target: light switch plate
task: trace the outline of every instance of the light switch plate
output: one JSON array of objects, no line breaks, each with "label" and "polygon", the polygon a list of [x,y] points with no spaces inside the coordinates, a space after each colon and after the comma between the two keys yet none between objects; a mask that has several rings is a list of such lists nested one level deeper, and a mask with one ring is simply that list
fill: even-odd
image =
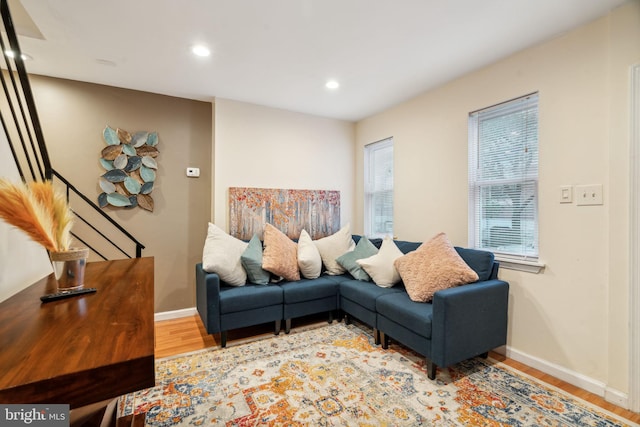
[{"label": "light switch plate", "polygon": [[602,184],[592,184],[590,185],[582,185],[576,186],[576,195],[575,195],[578,206],[597,205],[603,205],[603,193]]},{"label": "light switch plate", "polygon": [[188,167],[186,170],[186,175],[189,177],[199,177],[200,175],[200,169],[195,167]]},{"label": "light switch plate", "polygon": [[573,201],[573,187],[570,185],[560,186],[560,203],[572,203]]}]

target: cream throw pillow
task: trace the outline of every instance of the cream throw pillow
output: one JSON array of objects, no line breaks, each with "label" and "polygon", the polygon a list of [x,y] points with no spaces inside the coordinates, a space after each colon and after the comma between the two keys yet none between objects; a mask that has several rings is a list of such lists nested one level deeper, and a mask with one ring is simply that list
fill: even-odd
[{"label": "cream throw pillow", "polygon": [[392,287],[401,280],[399,275],[394,265],[394,261],[404,255],[396,245],[392,238],[387,236],[383,241],[379,251],[377,254],[367,258],[356,260],[357,262],[379,287]]},{"label": "cream throw pillow", "polygon": [[301,275],[307,279],[314,279],[320,276],[322,267],[322,260],[317,247],[306,230],[302,230],[298,240],[298,264]]},{"label": "cream throw pillow", "polygon": [[209,223],[208,228],[208,232],[204,246],[202,262],[204,271],[218,274],[221,280],[232,286],[241,286],[245,285],[247,278],[246,273],[241,263],[241,256],[246,249],[248,244],[228,234],[214,224]]},{"label": "cream throw pillow", "polygon": [[352,238],[350,230],[350,224],[347,224],[334,234],[314,241],[314,243],[318,249],[328,275],[337,275],[345,273],[347,271],[335,260],[339,257],[349,251],[352,251],[355,247],[355,243]]},{"label": "cream throw pillow", "polygon": [[437,291],[477,281],[478,277],[477,273],[466,264],[464,260],[460,257],[450,242],[445,233],[440,233],[427,242],[423,243],[418,249],[396,260],[395,265],[403,281],[410,299],[417,302],[427,302],[432,300],[434,295]]},{"label": "cream throw pillow", "polygon": [[263,269],[283,278],[289,281],[295,281],[300,280],[297,258],[297,244],[275,227],[270,224],[266,224],[264,231],[264,247],[262,265]]}]

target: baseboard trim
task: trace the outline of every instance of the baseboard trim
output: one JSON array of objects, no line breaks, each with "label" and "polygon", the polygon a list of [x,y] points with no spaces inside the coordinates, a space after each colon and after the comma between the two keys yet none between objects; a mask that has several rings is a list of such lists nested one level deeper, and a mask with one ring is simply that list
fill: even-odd
[{"label": "baseboard trim", "polygon": [[159,321],[175,319],[191,316],[197,313],[196,307],[191,307],[193,308],[189,308],[165,312],[155,313],[154,317],[154,321]]},{"label": "baseboard trim", "polygon": [[629,400],[627,394],[609,387],[605,383],[558,365],[520,351],[509,346],[500,348],[498,352],[505,355],[509,358],[553,376],[575,386],[579,387],[596,395],[603,398],[607,401],[623,408],[629,409]]},{"label": "baseboard trim", "polygon": [[630,402],[628,394],[619,391],[606,386],[605,390],[604,399],[608,402],[612,403],[625,409],[630,409]]}]

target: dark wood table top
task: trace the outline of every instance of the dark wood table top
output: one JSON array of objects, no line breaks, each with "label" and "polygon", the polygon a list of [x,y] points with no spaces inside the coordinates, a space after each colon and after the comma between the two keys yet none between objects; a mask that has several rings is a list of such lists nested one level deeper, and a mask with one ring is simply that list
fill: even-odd
[{"label": "dark wood table top", "polygon": [[97,288],[97,292],[41,304],[40,295],[55,292],[56,283],[51,274],[6,300],[0,303],[0,403],[65,403],[74,408],[116,397],[129,392],[155,386],[154,359],[154,258],[133,259],[87,263],[83,286]]}]

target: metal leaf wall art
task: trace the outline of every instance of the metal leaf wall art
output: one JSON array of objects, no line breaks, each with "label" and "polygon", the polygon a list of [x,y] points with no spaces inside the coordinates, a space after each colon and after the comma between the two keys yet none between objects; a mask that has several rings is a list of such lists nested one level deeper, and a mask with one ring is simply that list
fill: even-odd
[{"label": "metal leaf wall art", "polygon": [[154,201],[150,194],[155,186],[158,165],[156,159],[159,153],[157,148],[158,140],[157,132],[138,131],[132,134],[122,129],[116,129],[106,126],[103,132],[103,138],[107,145],[101,152],[100,164],[105,169],[105,173],[99,178],[99,185],[102,192],[98,197],[98,203],[101,208],[109,206],[131,208],[138,206],[149,211],[154,211]]}]

